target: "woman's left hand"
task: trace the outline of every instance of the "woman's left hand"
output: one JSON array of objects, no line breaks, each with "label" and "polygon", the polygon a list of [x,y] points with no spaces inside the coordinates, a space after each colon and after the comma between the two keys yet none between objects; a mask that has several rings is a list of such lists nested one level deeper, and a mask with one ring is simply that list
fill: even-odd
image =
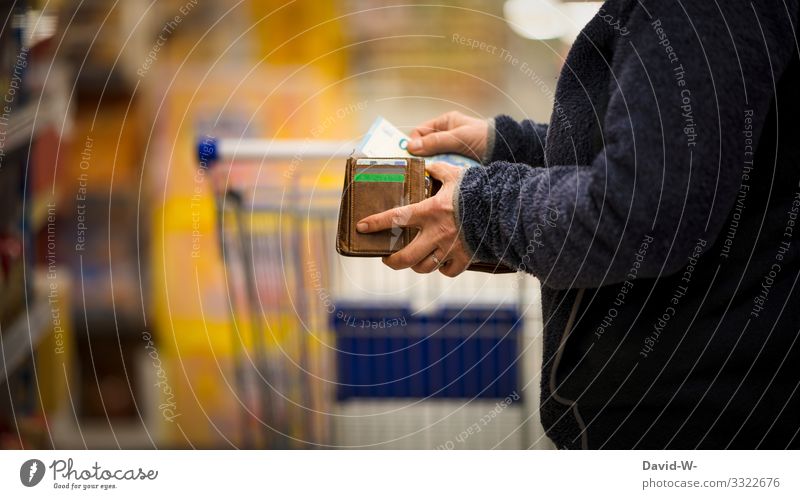
[{"label": "woman's left hand", "polygon": [[442,182],[442,186],[436,195],[417,203],[399,207],[367,217],[359,221],[356,227],[359,232],[368,233],[400,227],[417,227],[419,231],[416,236],[406,247],[383,259],[384,264],[396,270],[411,268],[418,273],[429,273],[438,269],[444,275],[454,277],[464,271],[471,261],[461,241],[454,214],[453,201],[454,190],[462,168],[453,166],[446,163],[438,162],[425,167],[430,175]]}]

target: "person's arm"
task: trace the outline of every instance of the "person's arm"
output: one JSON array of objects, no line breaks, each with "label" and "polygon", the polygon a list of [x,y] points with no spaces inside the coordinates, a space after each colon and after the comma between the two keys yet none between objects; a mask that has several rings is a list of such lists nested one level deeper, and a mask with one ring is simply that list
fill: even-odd
[{"label": "person's arm", "polygon": [[489,121],[489,126],[486,153],[484,157],[484,163],[489,164],[496,161],[501,161],[515,163],[522,163],[534,166],[543,166],[544,160],[544,154],[548,125],[526,119],[519,122],[506,115],[499,115]]},{"label": "person's arm", "polygon": [[[746,157],[743,131],[749,122],[755,139],[760,135],[779,78],[794,49],[797,2],[760,1],[684,2],[662,0],[636,5],[628,23],[629,36],[622,38],[613,58],[610,97],[603,125],[604,149],[587,165],[552,165],[547,168],[497,161],[482,169],[468,169],[462,174],[453,202],[467,252],[484,261],[502,261],[532,273],[554,288],[594,287],[623,281],[643,240],[653,237],[638,277],[654,277],[675,272],[685,265],[699,239],[707,241],[707,250],[719,234],[733,204]],[[515,161],[526,154],[509,149]],[[667,45],[679,60],[673,63]]]}]

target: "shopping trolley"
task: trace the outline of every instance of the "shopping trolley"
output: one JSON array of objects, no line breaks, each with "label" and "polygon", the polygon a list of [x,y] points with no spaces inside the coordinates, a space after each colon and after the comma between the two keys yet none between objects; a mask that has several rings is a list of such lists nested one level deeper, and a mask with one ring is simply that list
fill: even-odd
[{"label": "shopping trolley", "polygon": [[[542,324],[526,310],[537,309],[531,285],[518,277],[467,273],[454,280],[389,271],[375,259],[344,259],[335,254],[334,239],[341,187],[320,188],[315,179],[305,179],[302,170],[312,162],[329,163],[337,172],[354,147],[350,142],[217,139],[205,138],[198,145],[201,168],[217,168],[214,179],[220,246],[225,268],[235,355],[235,380],[241,408],[242,445],[246,447],[291,448],[327,447],[368,448],[522,448],[537,444],[542,430],[535,428],[535,357],[539,350],[534,340]],[[388,281],[401,292],[389,295],[383,292]]]},{"label": "shopping trolley", "polygon": [[[315,141],[217,140],[207,137],[197,143],[201,169],[214,172],[212,179],[217,215],[217,231],[224,265],[234,353],[234,377],[241,414],[241,445],[246,448],[311,448],[329,441],[325,385],[315,380],[325,379],[330,363],[316,346],[325,342],[326,322],[310,306],[307,294],[307,273],[303,269],[315,264],[326,277],[331,251],[328,234],[335,223],[340,189],[304,189],[302,172],[293,172],[294,161],[329,160],[347,155],[353,150],[348,143]],[[275,170],[275,161],[289,161],[287,169]]]}]

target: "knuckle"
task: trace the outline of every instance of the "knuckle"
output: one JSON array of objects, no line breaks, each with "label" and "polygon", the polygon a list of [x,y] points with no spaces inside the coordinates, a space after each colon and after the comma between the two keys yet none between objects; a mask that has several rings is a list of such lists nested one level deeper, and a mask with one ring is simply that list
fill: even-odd
[{"label": "knuckle", "polygon": [[407,226],[412,224],[412,220],[417,216],[418,212],[418,206],[415,204],[411,204],[403,207],[403,211],[402,222],[403,225]]},{"label": "knuckle", "polygon": [[392,225],[402,225],[406,222],[408,217],[406,214],[406,210],[402,207],[398,207],[391,210],[390,215]]},{"label": "knuckle", "polygon": [[455,235],[455,228],[451,225],[447,223],[442,222],[437,225],[437,230],[440,237],[446,238],[450,238]]},{"label": "knuckle", "polygon": [[452,203],[450,199],[446,199],[445,196],[433,196],[434,201],[436,210],[449,214],[453,212],[453,208]]}]

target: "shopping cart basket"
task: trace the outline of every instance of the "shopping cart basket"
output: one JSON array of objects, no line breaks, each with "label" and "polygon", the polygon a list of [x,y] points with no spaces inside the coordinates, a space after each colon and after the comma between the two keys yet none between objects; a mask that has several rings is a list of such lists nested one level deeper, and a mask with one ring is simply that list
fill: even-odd
[{"label": "shopping cart basket", "polygon": [[[337,172],[354,147],[344,142],[205,139],[199,143],[201,168],[216,163],[215,187],[220,245],[225,265],[234,345],[236,349],[236,385],[241,407],[242,445],[248,447],[291,448],[327,447],[370,448],[523,448],[538,444],[542,431],[535,429],[535,358],[538,350],[533,341],[541,325],[525,313],[536,300],[521,277],[466,273],[455,280],[391,271],[373,259],[349,259],[338,257],[333,246],[341,187],[321,189],[316,178],[302,175],[307,165],[314,162],[329,163]],[[399,293],[386,294],[387,282]]]}]

